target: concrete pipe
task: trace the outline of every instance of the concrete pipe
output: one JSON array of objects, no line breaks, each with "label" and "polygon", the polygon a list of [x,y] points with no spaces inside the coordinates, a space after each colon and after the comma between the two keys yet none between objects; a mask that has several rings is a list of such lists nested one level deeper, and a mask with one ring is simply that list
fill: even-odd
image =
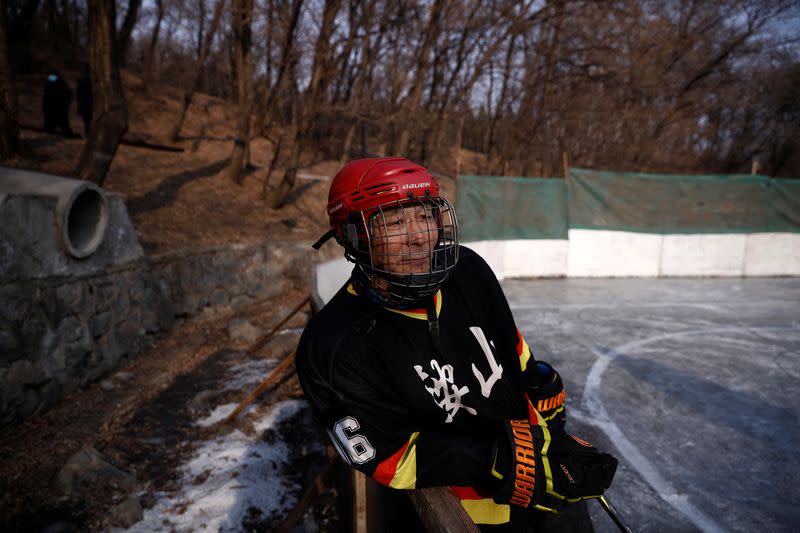
[{"label": "concrete pipe", "polygon": [[102,190],[93,183],[22,170],[0,167],[0,195],[17,196],[36,196],[56,201],[46,203],[53,206],[57,240],[67,254],[76,259],[86,258],[96,251],[103,242],[109,222],[109,209],[107,200]]}]

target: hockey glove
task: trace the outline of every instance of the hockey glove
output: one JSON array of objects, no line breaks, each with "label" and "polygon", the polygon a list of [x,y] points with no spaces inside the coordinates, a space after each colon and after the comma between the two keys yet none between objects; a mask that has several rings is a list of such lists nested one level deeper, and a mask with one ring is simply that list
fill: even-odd
[{"label": "hockey glove", "polygon": [[543,361],[536,361],[536,368],[532,369],[535,373],[529,383],[526,392],[531,408],[530,414],[532,423],[536,424],[536,416],[533,410],[537,411],[546,422],[549,428],[556,428],[564,429],[566,421],[565,400],[565,389],[561,378],[557,371],[549,364]]},{"label": "hockey glove", "polygon": [[494,500],[498,503],[506,503],[526,508],[557,512],[567,503],[590,498],[599,498],[611,484],[618,462],[612,455],[600,452],[589,443],[574,437],[559,429],[549,430],[546,425],[531,424],[529,420],[506,420],[502,431],[495,444],[491,474],[495,479]]}]

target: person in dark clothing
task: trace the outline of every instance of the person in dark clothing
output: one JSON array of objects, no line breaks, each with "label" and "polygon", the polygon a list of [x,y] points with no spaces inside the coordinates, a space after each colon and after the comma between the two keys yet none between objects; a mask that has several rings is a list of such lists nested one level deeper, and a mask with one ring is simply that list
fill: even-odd
[{"label": "person in dark clothing", "polygon": [[81,68],[80,76],[77,83],[76,93],[77,99],[77,110],[83,121],[84,127],[84,136],[88,137],[92,119],[93,103],[91,75],[89,65],[84,63]]},{"label": "person in dark clothing", "polygon": [[355,266],[349,280],[311,321],[300,338],[295,365],[303,389],[344,462],[396,490],[447,485],[483,531],[593,531],[583,499],[600,497],[613,479],[618,460],[566,432],[565,395],[562,379],[549,363],[537,360],[517,327],[499,283],[486,262],[472,250],[459,245],[454,207],[440,194],[437,180],[424,168],[402,157],[357,160],[348,164],[333,178],[327,205],[331,228],[314,246],[317,250],[328,238],[335,238]]},{"label": "person in dark clothing", "polygon": [[50,133],[54,133],[58,130],[65,135],[73,135],[69,120],[69,106],[72,100],[72,92],[63,78],[57,71],[53,70],[47,74],[44,89],[42,103],[44,118],[44,129]]}]

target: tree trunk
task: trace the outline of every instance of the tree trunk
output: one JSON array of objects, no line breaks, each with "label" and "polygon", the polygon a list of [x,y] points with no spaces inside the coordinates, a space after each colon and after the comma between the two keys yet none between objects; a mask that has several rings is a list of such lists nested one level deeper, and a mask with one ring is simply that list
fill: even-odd
[{"label": "tree trunk", "polygon": [[278,209],[282,208],[286,203],[295,183],[299,164],[299,160],[301,148],[300,137],[297,136],[292,146],[289,159],[282,179],[280,183],[270,199],[271,207]]},{"label": "tree trunk", "polygon": [[453,174],[457,177],[461,174],[462,158],[462,154],[463,132],[465,125],[468,109],[464,109],[459,116],[457,123],[455,142],[454,141],[456,152],[455,173]]},{"label": "tree trunk", "polygon": [[341,0],[325,0],[320,31],[315,47],[314,61],[310,83],[302,104],[299,109],[299,115],[297,119],[298,129],[293,142],[288,162],[281,182],[269,200],[272,207],[279,208],[284,206],[295,183],[302,146],[311,133],[312,120],[316,115],[328,86],[332,77],[330,70],[330,39],[334,26],[335,18],[341,6]]},{"label": "tree trunk", "polygon": [[24,73],[31,72],[34,68],[34,62],[32,58],[32,35],[35,18],[40,4],[40,0],[24,0],[20,8],[16,10],[8,10],[8,3],[4,1],[0,3],[7,16],[7,44],[9,51],[9,58],[18,73]]},{"label": "tree trunk", "polygon": [[278,160],[279,160],[282,148],[284,136],[280,135],[274,149],[272,158],[263,182],[261,196],[265,201],[268,197],[269,185],[272,173],[275,169]]},{"label": "tree trunk", "polygon": [[[363,105],[364,94],[369,78],[369,70],[371,66],[372,51],[370,43],[370,36],[375,7],[375,2],[369,2],[362,6],[364,10],[359,23],[364,32],[360,54],[361,58],[358,77],[355,82],[352,96],[346,103],[353,112],[352,117],[350,117],[348,130],[345,136],[345,140],[340,157],[340,167],[344,165],[349,159],[353,141],[357,127],[361,134],[361,155],[367,154],[366,125],[357,118],[360,110],[358,107]],[[341,70],[341,74],[338,85],[344,82],[344,74],[347,70],[344,64]],[[386,22],[381,21],[378,40],[380,40],[381,31]],[[343,63],[347,63],[347,58],[342,56]]]},{"label": "tree trunk", "polygon": [[234,29],[235,60],[237,84],[238,104],[237,130],[229,165],[226,171],[229,178],[237,182],[241,181],[242,171],[247,163],[249,148],[251,111],[252,105],[253,73],[252,40],[252,29],[253,0],[236,0],[233,25]]},{"label": "tree trunk", "polygon": [[19,142],[17,97],[12,68],[9,61],[7,42],[7,30],[5,9],[0,9],[0,159],[7,159],[19,152]]},{"label": "tree trunk", "polygon": [[195,75],[192,83],[184,94],[181,107],[179,111],[174,125],[169,135],[169,139],[174,142],[178,140],[183,123],[194,92],[196,91],[199,86],[204,70],[204,66],[207,59],[213,38],[219,24],[224,5],[224,0],[217,0],[215,6],[211,24],[205,37],[200,55],[195,66]]},{"label": "tree trunk", "polygon": [[[425,80],[429,66],[429,56],[437,35],[440,18],[445,6],[443,0],[436,0],[432,6],[423,41],[418,52],[416,69],[413,75],[415,80],[404,106],[409,117],[414,115],[421,101]],[[410,138],[410,128],[413,120],[401,119],[401,125],[395,152],[399,155],[405,154],[408,150]]]},{"label": "tree trunk", "polygon": [[352,142],[355,135],[356,129],[358,124],[358,120],[353,120],[350,124],[346,133],[342,149],[340,156],[340,167],[344,166],[350,158],[350,153],[352,146]]},{"label": "tree trunk", "polygon": [[141,0],[128,0],[128,7],[122,24],[116,38],[117,55],[120,67],[124,67],[127,59],[127,51],[131,35],[138,18],[138,12],[141,5]]},{"label": "tree trunk", "polygon": [[88,53],[92,76],[93,110],[94,119],[75,172],[78,178],[88,180],[102,186],[120,141],[128,127],[127,112],[117,60],[115,41],[115,0],[88,0],[89,24]]},{"label": "tree trunk", "polygon": [[277,78],[273,87],[267,90],[266,96],[256,119],[256,127],[262,131],[266,131],[267,122],[271,115],[273,107],[275,103],[277,94],[281,91],[285,83],[286,74],[290,69],[291,64],[297,61],[293,56],[293,53],[296,31],[299,21],[303,0],[293,0],[291,5],[289,14],[284,27],[281,60],[278,66]]},{"label": "tree trunk", "polygon": [[71,57],[73,42],[68,21],[68,14],[63,5],[59,7],[55,0],[48,0],[44,3],[41,16],[46,22],[47,41],[48,51],[51,57],[58,61],[62,61]]},{"label": "tree trunk", "polygon": [[487,160],[488,171],[490,175],[495,175],[499,169],[499,162],[495,160],[495,152],[496,140],[495,136],[499,120],[504,111],[508,94],[509,80],[512,73],[512,61],[516,38],[516,34],[511,36],[506,55],[504,64],[503,83],[495,111],[492,117],[488,135]]},{"label": "tree trunk", "polygon": [[164,14],[164,9],[163,0],[156,0],[157,10],[157,18],[148,47],[144,63],[144,71],[142,77],[143,87],[145,91],[149,91],[149,86],[155,77],[155,52],[159,37]]}]

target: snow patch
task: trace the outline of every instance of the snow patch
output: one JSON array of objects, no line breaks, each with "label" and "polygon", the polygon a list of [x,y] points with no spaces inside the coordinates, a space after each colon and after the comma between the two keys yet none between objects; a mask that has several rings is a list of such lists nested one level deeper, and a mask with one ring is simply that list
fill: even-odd
[{"label": "snow patch", "polygon": [[[274,405],[254,422],[258,436],[248,436],[238,430],[201,444],[191,459],[181,467],[181,489],[173,494],[159,494],[156,506],[145,511],[144,518],[128,530],[143,532],[172,531],[241,531],[243,519],[254,511],[264,517],[286,513],[296,503],[299,486],[285,477],[282,472],[292,470],[287,465],[290,449],[278,431],[269,443],[261,438],[263,432],[296,415],[309,404],[304,400],[288,400]],[[215,408],[218,417],[234,403]]]}]

